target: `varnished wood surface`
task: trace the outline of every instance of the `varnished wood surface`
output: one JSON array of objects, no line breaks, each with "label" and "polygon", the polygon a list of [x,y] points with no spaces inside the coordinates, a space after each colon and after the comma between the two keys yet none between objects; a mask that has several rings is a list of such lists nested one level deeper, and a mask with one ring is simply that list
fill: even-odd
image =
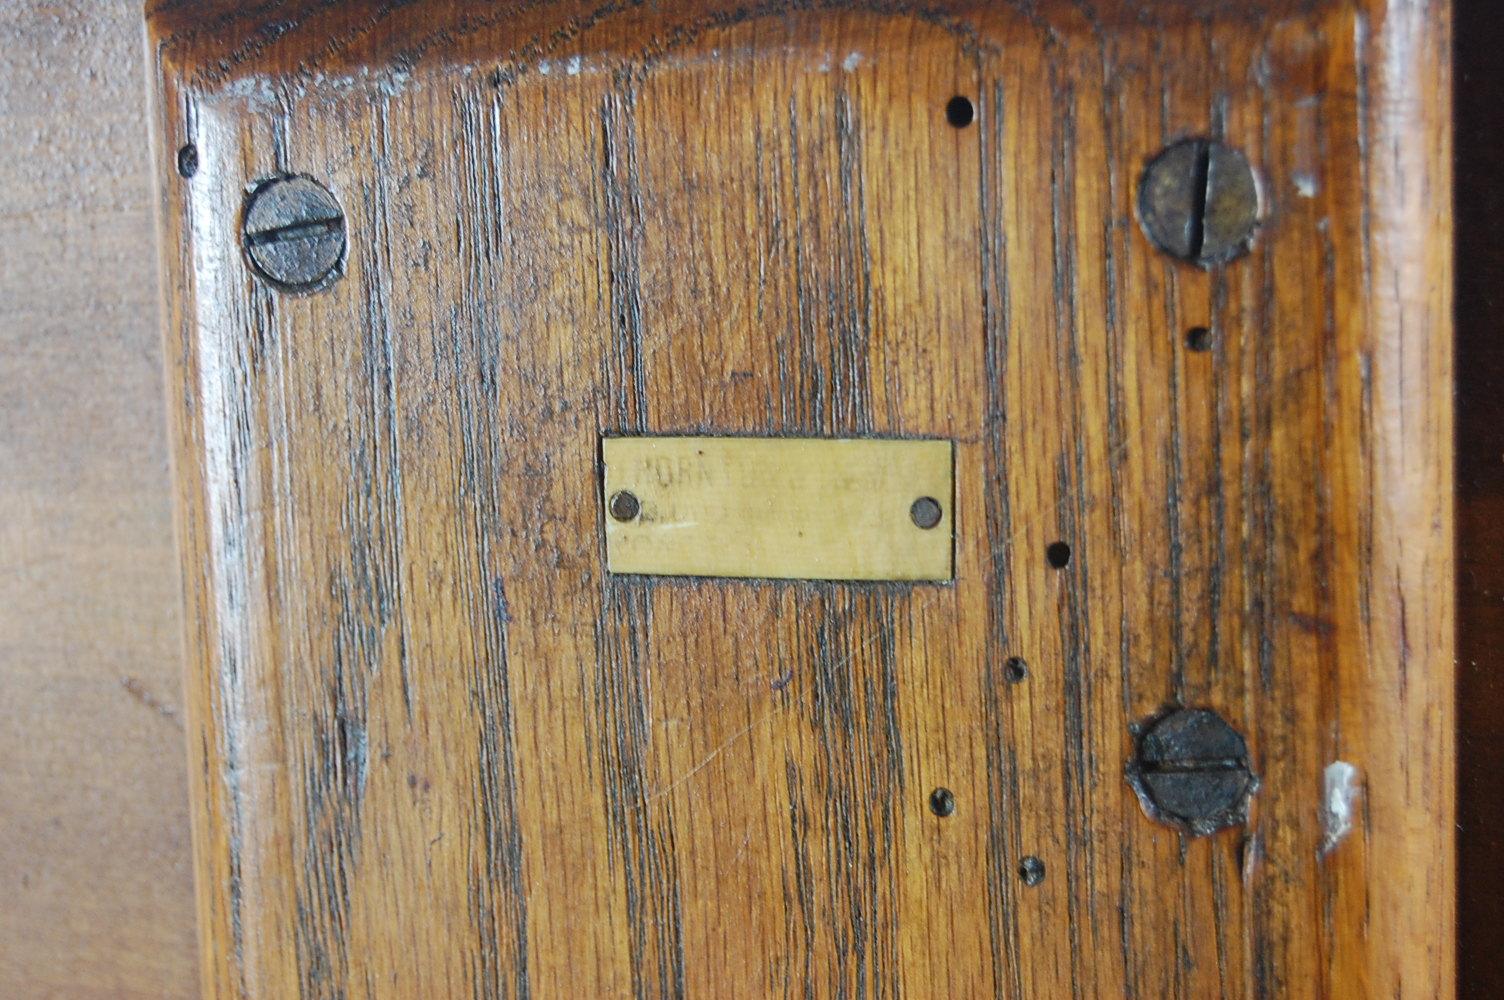
[{"label": "varnished wood surface", "polygon": [[8,0],[0,5],[0,360],[0,996],[12,1000],[173,1000],[198,996],[182,688],[181,594],[173,545],[152,193],[139,4],[133,0]]},{"label": "varnished wood surface", "polygon": [[[191,655],[189,717],[206,984],[211,996],[1449,996],[1453,986],[1452,596],[1451,382],[1447,8],[1442,4],[835,4],[815,8],[364,3],[152,6],[163,160],[196,143],[200,173],[163,183],[169,343]],[[596,442],[602,432],[933,436],[957,440],[957,582],[948,588],[613,579],[604,573]],[[1149,249],[1131,214],[1139,169],[1170,140],[1209,133],[1239,146],[1259,169],[1269,217],[1250,257],[1210,274],[1172,264]],[[1123,779],[1133,724],[1173,702],[1217,708],[1246,735],[1262,785],[1246,828],[1191,842],[1146,818]],[[246,185],[281,171],[318,175],[349,209],[349,273],[326,293],[296,299],[269,291],[242,266],[235,231]],[[1332,846],[1323,823],[1323,773],[1336,760],[1355,765],[1363,794],[1353,830]],[[976,123],[953,129],[943,110],[955,93],[976,101]],[[1184,346],[1192,325],[1216,332],[1208,353]],[[929,812],[937,785],[955,793],[953,816]],[[1026,856],[1044,863],[1041,885],[1019,878]],[[1027,679],[1007,684],[1009,657],[1027,660]],[[1059,540],[1073,553],[1058,570],[1044,555]]]}]

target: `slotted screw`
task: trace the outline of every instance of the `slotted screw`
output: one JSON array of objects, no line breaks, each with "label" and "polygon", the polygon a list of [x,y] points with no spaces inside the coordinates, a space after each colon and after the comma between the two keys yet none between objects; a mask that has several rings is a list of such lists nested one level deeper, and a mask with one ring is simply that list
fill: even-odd
[{"label": "slotted screw", "polygon": [[1136,755],[1127,768],[1127,777],[1150,817],[1184,829],[1195,837],[1246,822],[1249,801],[1259,784],[1250,764],[1247,745],[1242,736],[1217,713],[1209,709],[1177,709],[1150,723],[1139,735]]},{"label": "slotted screw", "polygon": [[327,188],[308,176],[293,176],[270,180],[250,192],[244,214],[243,237],[245,252],[256,273],[281,290],[291,292],[309,291],[325,286],[336,273],[346,250],[346,220],[340,205]]},{"label": "slotted screw", "polygon": [[1205,269],[1228,262],[1248,252],[1259,223],[1260,212],[1258,184],[1249,161],[1240,151],[1216,140],[1191,139],[1174,144],[1158,155],[1145,170],[1139,189],[1139,217],[1146,235],[1161,251]]}]

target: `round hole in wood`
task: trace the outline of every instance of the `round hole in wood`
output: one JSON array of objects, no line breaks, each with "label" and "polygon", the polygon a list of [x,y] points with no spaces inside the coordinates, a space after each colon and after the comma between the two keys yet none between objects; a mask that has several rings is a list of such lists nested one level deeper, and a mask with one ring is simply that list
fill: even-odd
[{"label": "round hole in wood", "polygon": [[186,144],[179,149],[176,158],[176,168],[179,175],[185,179],[193,177],[197,173],[199,166],[199,156],[196,146],[192,144]]},{"label": "round hole in wood", "polygon": [[957,128],[965,128],[973,123],[975,116],[975,109],[972,101],[964,96],[958,95],[951,98],[946,104],[946,118],[949,124]]},{"label": "round hole in wood", "polygon": [[1193,326],[1186,333],[1186,347],[1193,352],[1205,352],[1212,349],[1214,342],[1213,334],[1210,328],[1203,326]]}]

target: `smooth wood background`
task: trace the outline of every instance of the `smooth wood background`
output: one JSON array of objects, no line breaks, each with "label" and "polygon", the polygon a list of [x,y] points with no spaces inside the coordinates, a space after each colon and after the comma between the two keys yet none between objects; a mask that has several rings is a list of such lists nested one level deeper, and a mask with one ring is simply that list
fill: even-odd
[{"label": "smooth wood background", "polygon": [[[1447,10],[1443,4],[1101,2],[974,10],[968,4],[837,4],[821,10],[351,3],[263,8],[160,2],[150,8],[162,88],[160,158],[193,140],[204,169],[163,186],[170,356],[190,632],[189,717],[205,981],[214,997],[639,995],[1448,996],[1453,982],[1452,596],[1451,368]],[[940,435],[958,440],[958,582],[950,589],[613,580],[602,573],[596,438],[618,431]],[[1138,169],[1170,139],[1223,134],[1261,166],[1272,218],[1251,259],[1208,276],[1150,252],[1131,218]],[[1145,818],[1122,779],[1132,723],[1175,701],[1218,707],[1247,734],[1264,785],[1247,829],[1189,843]],[[249,279],[234,228],[246,183],[284,169],[321,175],[351,209],[350,274],[326,295],[288,300]],[[1322,770],[1340,758],[1363,776],[1361,820],[1345,841],[1323,851]],[[942,111],[955,92],[978,100],[978,124],[954,131]],[[1212,353],[1185,352],[1182,332],[1203,323],[1220,333]],[[934,818],[925,800],[942,783],[957,793],[956,815]],[[1045,861],[1045,883],[1026,889],[1015,871],[1025,854]],[[1047,567],[1044,547],[1061,538],[1075,548],[1068,570]],[[1005,686],[1004,660],[1028,658],[1029,681]]]},{"label": "smooth wood background", "polygon": [[181,675],[180,591],[172,531],[141,14],[137,0],[7,0],[0,4],[0,357],[0,996],[13,1000],[185,999],[198,995]]}]

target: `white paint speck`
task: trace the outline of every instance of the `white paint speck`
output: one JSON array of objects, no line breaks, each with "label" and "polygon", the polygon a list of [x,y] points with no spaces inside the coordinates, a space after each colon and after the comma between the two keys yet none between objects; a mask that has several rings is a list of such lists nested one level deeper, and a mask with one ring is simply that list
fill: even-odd
[{"label": "white paint speck", "polygon": [[538,72],[540,75],[547,76],[551,72],[552,66],[549,60],[541,60],[538,65]]},{"label": "white paint speck", "polygon": [[1320,852],[1322,856],[1329,854],[1351,831],[1355,805],[1361,794],[1358,769],[1352,764],[1338,760],[1328,765],[1324,772],[1324,794],[1322,810],[1324,837]]},{"label": "white paint speck", "polygon": [[1314,198],[1319,189],[1319,185],[1315,176],[1308,172],[1297,172],[1293,178],[1297,192],[1301,196],[1307,198]]},{"label": "white paint speck", "polygon": [[853,51],[846,56],[842,63],[842,68],[848,72],[855,70],[862,63],[862,57],[859,52]]},{"label": "white paint speck", "polygon": [[581,56],[571,56],[566,65],[566,72],[572,76],[579,75],[583,65],[583,60]]}]

